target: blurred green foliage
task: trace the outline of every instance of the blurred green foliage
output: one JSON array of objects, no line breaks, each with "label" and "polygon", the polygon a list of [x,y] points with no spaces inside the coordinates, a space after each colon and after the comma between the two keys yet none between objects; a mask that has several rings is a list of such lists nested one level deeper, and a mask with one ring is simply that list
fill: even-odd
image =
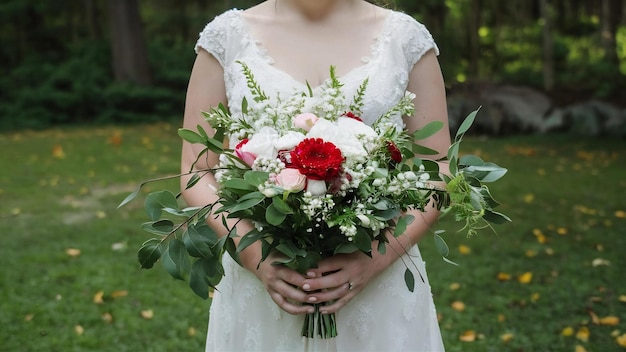
[{"label": "blurred green foliage", "polygon": [[[187,82],[194,58],[193,45],[204,25],[216,15],[231,7],[245,8],[261,1],[245,0],[191,1],[183,3],[173,0],[139,1],[153,82],[150,86],[115,82],[112,71],[107,2],[92,0],[60,0],[53,2],[26,0],[5,0],[0,6],[0,102],[0,130],[41,129],[60,124],[109,123],[130,123],[181,119]],[[539,1],[515,0],[504,2],[492,0],[426,1],[395,0],[382,2],[387,6],[401,10],[415,17],[430,29],[441,50],[440,60],[446,81],[450,85],[480,82],[524,85],[541,89],[543,84],[543,19],[538,9]],[[570,101],[595,97],[622,103],[626,86],[626,27],[622,17],[615,33],[615,54],[618,60],[611,60],[602,43],[602,20],[599,1],[576,0],[565,3],[552,1],[554,7],[552,28],[555,75],[554,95],[567,96]]]}]

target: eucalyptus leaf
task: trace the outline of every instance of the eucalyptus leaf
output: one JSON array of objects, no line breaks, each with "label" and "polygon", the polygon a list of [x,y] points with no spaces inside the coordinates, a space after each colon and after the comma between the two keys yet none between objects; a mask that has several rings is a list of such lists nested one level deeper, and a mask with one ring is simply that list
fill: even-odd
[{"label": "eucalyptus leaf", "polygon": [[397,237],[403,234],[406,230],[407,226],[413,222],[415,218],[413,215],[408,214],[398,218],[395,228],[394,233],[394,237]]},{"label": "eucalyptus leaf", "polygon": [[512,221],[511,220],[508,216],[507,216],[501,213],[490,210],[485,210],[485,212],[483,216],[484,219],[492,223],[497,224],[501,224]]},{"label": "eucalyptus leaf", "polygon": [[278,211],[284,214],[292,214],[294,213],[292,208],[290,207],[288,203],[284,201],[281,197],[277,196],[276,196],[272,198],[272,204],[276,209]]},{"label": "eucalyptus leaf", "polygon": [[206,145],[207,141],[203,136],[193,131],[188,129],[187,129],[182,128],[178,129],[178,135],[184,140],[190,143],[195,144],[201,144]]},{"label": "eucalyptus leaf", "polygon": [[200,176],[198,172],[194,173],[188,181],[187,181],[185,189],[188,189],[194,186],[203,176]]},{"label": "eucalyptus leaf", "polygon": [[197,259],[193,264],[190,271],[189,281],[189,285],[193,292],[198,296],[206,300],[209,296],[209,281],[207,276],[203,267],[202,259]]},{"label": "eucalyptus leaf", "polygon": [[171,234],[174,228],[174,224],[172,221],[165,219],[161,220],[143,223],[141,226],[142,229],[147,232],[159,235],[163,235],[167,236],[167,235]]},{"label": "eucalyptus leaf", "polygon": [[449,254],[449,248],[445,241],[439,234],[435,234],[434,238],[435,242],[435,246],[439,254],[443,256],[443,257],[447,257]]},{"label": "eucalyptus leaf", "polygon": [[277,226],[283,223],[287,216],[288,215],[282,212],[272,203],[267,208],[265,214],[265,218],[266,220],[270,225]]},{"label": "eucalyptus leaf", "polygon": [[168,273],[173,277],[180,280],[184,280],[190,269],[189,259],[183,242],[177,239],[173,239],[169,241],[168,249],[163,254],[161,260],[162,264]]},{"label": "eucalyptus leaf", "polygon": [[485,164],[485,163],[480,157],[473,155],[465,155],[459,158],[459,165],[476,166],[481,166]]},{"label": "eucalyptus leaf", "polygon": [[413,153],[417,154],[418,155],[438,155],[439,153],[439,151],[433,149],[417,144],[415,145],[414,145],[412,149]]},{"label": "eucalyptus leaf", "polygon": [[163,208],[178,208],[178,203],[175,195],[171,191],[167,190],[163,190],[150,193],[145,200],[145,209],[150,219],[154,221],[160,218]]},{"label": "eucalyptus leaf", "polygon": [[235,178],[227,180],[223,184],[223,186],[232,190],[238,190],[253,191],[257,190],[257,187],[249,182],[241,179]]},{"label": "eucalyptus leaf", "polygon": [[138,251],[138,259],[141,268],[148,269],[152,268],[156,262],[161,258],[162,248],[162,240],[154,238],[148,240],[144,242]]},{"label": "eucalyptus leaf", "polygon": [[479,110],[475,110],[468,115],[461,124],[456,134],[455,140],[459,141],[462,137],[469,129],[472,125]]},{"label": "eucalyptus leaf", "polygon": [[258,229],[254,229],[242,236],[237,248],[237,252],[241,252],[251,245],[253,244],[263,237],[263,233],[257,230]]},{"label": "eucalyptus leaf", "polygon": [[413,133],[413,138],[416,140],[420,140],[425,139],[433,135],[438,132],[443,128],[444,124],[442,121],[432,121],[420,129],[419,129]]},{"label": "eucalyptus leaf", "polygon": [[405,283],[407,287],[410,292],[414,292],[415,284],[415,279],[414,275],[409,268],[406,268],[405,270],[404,277]]},{"label": "eucalyptus leaf", "polygon": [[341,244],[335,248],[334,253],[335,254],[348,254],[353,253],[358,251],[358,250],[357,246],[352,243],[343,243]]},{"label": "eucalyptus leaf", "polygon": [[136,198],[142,187],[140,185],[136,190],[129,194],[117,207],[118,209],[122,207],[130,202],[134,199]]},{"label": "eucalyptus leaf", "polygon": [[251,184],[255,186],[258,186],[264,184],[269,178],[269,174],[266,172],[250,170],[251,171],[247,171],[244,175],[244,180]]}]

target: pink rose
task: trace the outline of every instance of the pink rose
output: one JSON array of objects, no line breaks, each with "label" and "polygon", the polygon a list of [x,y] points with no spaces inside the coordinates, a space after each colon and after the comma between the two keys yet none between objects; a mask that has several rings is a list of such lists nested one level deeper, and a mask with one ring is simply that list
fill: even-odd
[{"label": "pink rose", "polygon": [[295,193],[301,191],[305,188],[307,180],[305,176],[300,173],[298,169],[290,168],[286,168],[281,171],[275,178],[276,185],[282,188],[286,191]]},{"label": "pink rose", "polygon": [[317,122],[319,118],[314,114],[312,113],[303,113],[294,117],[293,122],[294,127],[302,129],[306,131],[309,131],[313,125]]},{"label": "pink rose", "polygon": [[243,151],[242,148],[247,144],[249,140],[247,138],[238,143],[234,150],[237,157],[244,161],[248,166],[252,166],[257,156],[255,154],[248,152]]}]

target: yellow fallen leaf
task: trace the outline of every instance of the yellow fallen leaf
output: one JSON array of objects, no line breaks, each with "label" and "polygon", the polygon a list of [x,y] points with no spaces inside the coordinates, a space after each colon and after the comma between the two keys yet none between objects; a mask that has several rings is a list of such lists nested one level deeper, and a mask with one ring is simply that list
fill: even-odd
[{"label": "yellow fallen leaf", "polygon": [[585,346],[577,345],[575,347],[575,352],[587,352],[587,350],[583,347]]},{"label": "yellow fallen leaf", "polygon": [[538,301],[540,297],[540,294],[535,292],[531,296],[531,302],[533,302],[533,303]]},{"label": "yellow fallen leaf", "polygon": [[52,151],[52,156],[55,158],[59,159],[63,159],[66,157],[62,147],[61,145],[54,145]]},{"label": "yellow fallen leaf", "polygon": [[476,340],[476,335],[475,331],[471,330],[466,330],[468,331],[465,331],[459,336],[459,340],[465,342],[472,342]]},{"label": "yellow fallen leaf", "polygon": [[21,212],[22,212],[20,208],[13,208],[11,211],[11,215],[12,215],[16,216],[21,214]]},{"label": "yellow fallen leaf", "polygon": [[102,304],[104,303],[103,299],[104,293],[104,291],[98,291],[93,297],[93,303],[98,304]]},{"label": "yellow fallen leaf", "polygon": [[535,198],[534,194],[526,194],[523,199],[525,203],[531,203],[533,202]]},{"label": "yellow fallen leaf", "polygon": [[610,261],[607,260],[602,258],[597,258],[592,261],[592,265],[593,267],[604,266],[608,266],[610,265]]},{"label": "yellow fallen leaf", "polygon": [[71,257],[76,257],[80,256],[81,252],[80,249],[72,248],[67,248],[65,251],[66,254]]},{"label": "yellow fallen leaf", "polygon": [[588,341],[590,333],[590,332],[588,328],[589,327],[584,326],[580,327],[576,334],[576,338],[581,341],[586,342]]},{"label": "yellow fallen leaf", "polygon": [[522,283],[523,284],[527,284],[531,282],[533,277],[533,276],[532,272],[525,272],[525,273],[519,276],[518,277],[518,282]]},{"label": "yellow fallen leaf", "polygon": [[563,227],[559,227],[556,232],[558,233],[556,234],[563,235],[567,235],[568,233],[568,229]]},{"label": "yellow fallen leaf", "polygon": [[80,325],[76,325],[74,328],[76,334],[79,335],[83,335],[84,331],[84,328]]},{"label": "yellow fallen leaf", "polygon": [[620,295],[618,299],[621,302],[626,303],[626,295]]},{"label": "yellow fallen leaf", "polygon": [[568,326],[569,327],[566,327],[562,330],[561,335],[567,337],[572,336],[574,334],[574,330],[573,328]]},{"label": "yellow fallen leaf", "polygon": [[98,211],[96,212],[96,216],[98,219],[102,219],[106,218],[107,215],[106,214],[104,211]]},{"label": "yellow fallen leaf", "polygon": [[552,255],[554,254],[554,250],[551,248],[549,247],[545,249],[545,253],[548,255]]},{"label": "yellow fallen leaf", "polygon": [[108,139],[108,143],[114,146],[120,146],[122,143],[122,135],[121,131],[114,131],[114,132]]},{"label": "yellow fallen leaf", "polygon": [[503,314],[498,314],[497,319],[498,322],[501,323],[505,321],[506,320],[506,316]]},{"label": "yellow fallen leaf", "polygon": [[530,258],[532,258],[536,256],[537,254],[538,253],[534,250],[526,250],[525,255]]},{"label": "yellow fallen leaf", "polygon": [[591,320],[593,324],[599,324],[599,319],[596,313],[590,309],[589,308],[588,313],[590,316]]},{"label": "yellow fallen leaf", "polygon": [[465,305],[463,302],[459,301],[454,301],[451,305],[452,308],[456,311],[460,312],[465,310]]},{"label": "yellow fallen leaf", "polygon": [[471,252],[471,248],[465,245],[460,245],[458,248],[460,254],[470,254]]},{"label": "yellow fallen leaf", "polygon": [[113,316],[109,313],[107,312],[102,315],[102,320],[106,323],[111,323],[113,320]]},{"label": "yellow fallen leaf", "polygon": [[607,316],[599,319],[599,324],[602,325],[615,326],[619,324],[620,320],[618,317],[612,316]]},{"label": "yellow fallen leaf", "polygon": [[460,289],[461,287],[462,286],[458,283],[451,283],[449,287],[450,290],[455,291]]},{"label": "yellow fallen leaf", "polygon": [[620,336],[616,337],[616,343],[620,346],[626,348],[626,333]]},{"label": "yellow fallen leaf", "polygon": [[115,298],[124,297],[128,295],[128,291],[124,290],[119,290],[117,291],[113,291],[111,294],[111,298]]},{"label": "yellow fallen leaf", "polygon": [[151,319],[154,317],[154,313],[153,310],[149,309],[147,310],[142,310],[140,313],[141,317],[147,320]]},{"label": "yellow fallen leaf", "polygon": [[197,332],[196,328],[193,327],[189,327],[187,331],[188,335],[188,336],[192,337],[196,335],[197,333]]},{"label": "yellow fallen leaf", "polygon": [[515,336],[511,333],[506,333],[502,335],[501,334],[501,338],[502,342],[507,343],[513,339],[514,337]]},{"label": "yellow fallen leaf", "polygon": [[499,274],[498,272],[497,279],[500,281],[507,281],[511,279],[511,274],[507,273],[500,272]]},{"label": "yellow fallen leaf", "polygon": [[620,218],[626,218],[626,211],[620,210],[616,211],[615,212],[615,217]]},{"label": "yellow fallen leaf", "polygon": [[28,314],[24,317],[24,321],[27,322],[32,321],[34,317],[34,314]]}]

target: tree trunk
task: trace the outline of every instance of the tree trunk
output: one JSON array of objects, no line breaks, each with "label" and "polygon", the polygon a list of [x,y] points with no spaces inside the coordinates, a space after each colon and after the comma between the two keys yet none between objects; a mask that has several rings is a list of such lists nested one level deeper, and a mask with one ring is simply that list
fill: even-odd
[{"label": "tree trunk", "polygon": [[619,64],[619,58],[617,52],[616,36],[621,13],[621,0],[602,0],[601,9],[601,36],[602,46],[605,53],[605,57],[609,62],[617,67]]},{"label": "tree trunk", "polygon": [[553,53],[554,43],[552,29],[552,6],[549,0],[540,0],[540,6],[541,16],[543,20],[543,83],[545,91],[551,91],[554,86],[554,57]]},{"label": "tree trunk", "polygon": [[151,82],[151,76],[149,68],[146,44],[143,35],[143,27],[140,16],[138,4],[137,0],[108,0],[111,30],[112,61],[115,80],[119,82],[131,82],[143,85],[149,85]]}]

